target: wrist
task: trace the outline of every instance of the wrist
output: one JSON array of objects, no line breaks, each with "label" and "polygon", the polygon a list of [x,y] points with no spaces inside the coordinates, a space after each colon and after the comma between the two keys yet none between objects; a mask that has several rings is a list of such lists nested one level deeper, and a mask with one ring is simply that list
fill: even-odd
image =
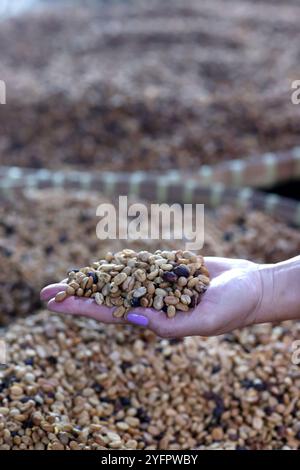
[{"label": "wrist", "polygon": [[275,322],[279,322],[287,320],[300,319],[300,256],[287,261],[271,265],[260,265],[258,269],[261,285],[261,289],[260,298],[257,309],[254,323]]}]

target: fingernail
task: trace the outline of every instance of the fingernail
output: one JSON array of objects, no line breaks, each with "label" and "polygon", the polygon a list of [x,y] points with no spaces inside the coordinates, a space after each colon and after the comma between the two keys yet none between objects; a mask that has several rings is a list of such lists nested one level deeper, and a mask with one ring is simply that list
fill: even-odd
[{"label": "fingernail", "polygon": [[136,314],[131,313],[127,315],[127,320],[132,323],[141,326],[147,326],[149,322],[148,318],[144,316]]}]

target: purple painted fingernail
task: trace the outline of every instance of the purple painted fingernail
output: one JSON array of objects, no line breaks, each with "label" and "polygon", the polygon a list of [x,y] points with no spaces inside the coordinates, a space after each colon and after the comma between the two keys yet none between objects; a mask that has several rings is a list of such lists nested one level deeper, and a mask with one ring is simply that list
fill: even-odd
[{"label": "purple painted fingernail", "polygon": [[127,315],[127,320],[132,323],[141,326],[147,326],[149,322],[148,318],[144,316],[132,313],[131,313]]}]

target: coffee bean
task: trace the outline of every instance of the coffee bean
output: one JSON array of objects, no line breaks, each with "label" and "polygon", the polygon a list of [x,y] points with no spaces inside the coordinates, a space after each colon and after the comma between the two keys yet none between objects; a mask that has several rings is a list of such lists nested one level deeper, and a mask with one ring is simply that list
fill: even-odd
[{"label": "coffee bean", "polygon": [[189,277],[190,273],[190,272],[187,266],[181,264],[173,269],[174,273],[179,277],[185,277],[185,278]]}]

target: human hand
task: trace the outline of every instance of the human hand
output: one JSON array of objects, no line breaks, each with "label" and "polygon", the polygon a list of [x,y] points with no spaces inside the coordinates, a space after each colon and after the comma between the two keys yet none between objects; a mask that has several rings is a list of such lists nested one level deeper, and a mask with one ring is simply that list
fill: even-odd
[{"label": "human hand", "polygon": [[263,292],[263,285],[258,264],[245,260],[210,257],[206,257],[205,262],[211,277],[211,282],[199,305],[194,309],[187,312],[178,312],[174,318],[168,318],[164,312],[149,308],[136,308],[131,310],[125,318],[115,318],[112,314],[114,309],[97,305],[92,298],[67,297],[63,302],[55,302],[55,295],[66,288],[66,282],[50,285],[44,288],[41,293],[41,299],[48,302],[48,309],[53,312],[76,315],[81,315],[95,319],[104,323],[134,324],[149,328],[161,337],[180,337],[196,335],[207,336],[221,335],[234,329],[244,327],[256,322],[256,318],[262,304]]}]

